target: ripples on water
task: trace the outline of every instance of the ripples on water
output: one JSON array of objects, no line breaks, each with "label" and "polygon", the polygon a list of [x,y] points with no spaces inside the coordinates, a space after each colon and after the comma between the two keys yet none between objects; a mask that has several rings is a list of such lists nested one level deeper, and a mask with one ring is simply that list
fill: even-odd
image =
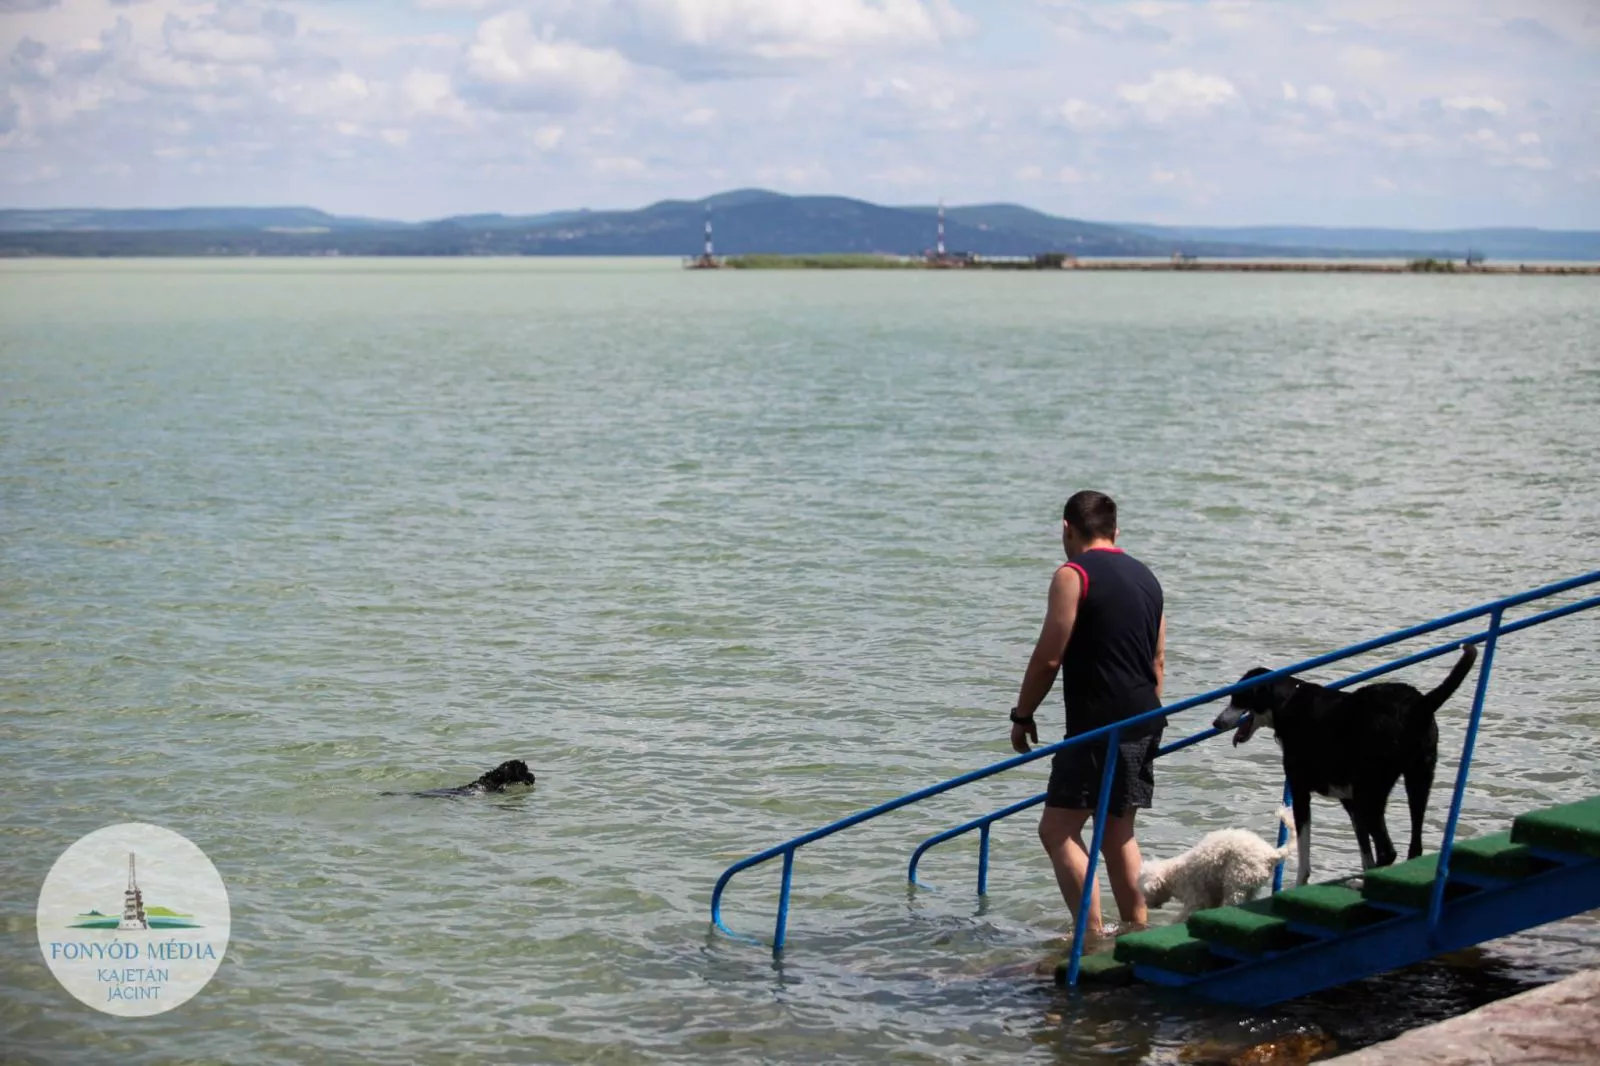
[{"label": "ripples on water", "polygon": [[[973,841],[941,848],[923,866],[938,891],[907,893],[903,861],[923,835],[1039,790],[1043,767],[984,782],[802,851],[787,957],[707,935],[708,892],[726,863],[787,836],[1007,754],[1006,712],[1036,633],[1066,493],[1096,485],[1121,501],[1124,545],[1153,564],[1168,590],[1172,697],[1600,564],[1600,305],[1592,279],[685,273],[658,263],[223,263],[13,265],[0,283],[0,610],[3,616],[4,1047],[28,1061],[883,1061],[1170,1062],[1185,1043],[1314,1022],[1352,1047],[1600,961],[1600,923],[1582,917],[1460,957],[1252,1016],[1141,991],[1068,996],[1009,970],[1057,950],[1068,923],[1026,814],[996,828],[990,897],[975,901]],[[125,819],[181,830],[209,852],[232,892],[233,938],[217,979],[181,1010],[136,1022],[92,1015],[55,986],[36,953],[32,909],[48,865],[79,834]],[[1600,626],[1583,614],[1503,645],[1462,827],[1493,832],[1524,808],[1596,793]],[[1141,837],[1149,854],[1173,854],[1213,827],[1271,828],[1278,778],[1272,745],[1205,744],[1163,761]],[[468,803],[379,796],[380,791],[461,783],[517,755],[539,772],[532,794]],[[1354,872],[1360,860],[1342,812],[1317,804],[1317,875]],[[778,870],[744,874],[727,903],[735,928],[769,930]],[[1437,844],[1455,761],[1444,756],[1426,837]],[[1465,698],[1442,713],[1443,753],[1458,750]],[[1408,675],[1426,687],[1446,666],[1434,662]]]}]

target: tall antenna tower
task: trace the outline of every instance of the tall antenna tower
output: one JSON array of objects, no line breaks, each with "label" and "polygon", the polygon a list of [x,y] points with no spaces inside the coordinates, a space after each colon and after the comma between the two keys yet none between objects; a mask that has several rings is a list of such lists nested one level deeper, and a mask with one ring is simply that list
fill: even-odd
[{"label": "tall antenna tower", "polygon": [[943,260],[946,254],[945,241],[945,215],[942,197],[938,200],[937,223],[936,258]]},{"label": "tall antenna tower", "polygon": [[713,258],[713,242],[711,212],[710,206],[706,205],[705,223],[704,258],[709,261]]}]

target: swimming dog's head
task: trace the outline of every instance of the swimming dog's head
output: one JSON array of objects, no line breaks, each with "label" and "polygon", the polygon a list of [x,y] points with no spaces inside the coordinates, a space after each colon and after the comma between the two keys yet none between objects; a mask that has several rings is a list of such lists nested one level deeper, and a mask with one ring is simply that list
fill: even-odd
[{"label": "swimming dog's head", "polygon": [[[1230,703],[1214,721],[1213,727],[1218,729],[1237,728],[1233,740],[1234,747],[1248,741],[1256,729],[1264,726],[1274,728],[1274,714],[1290,700],[1300,682],[1290,677],[1283,677],[1233,694]],[[1267,668],[1257,667],[1248,671],[1239,679],[1239,683],[1270,673]]]},{"label": "swimming dog's head", "polygon": [[501,764],[478,779],[475,786],[485,791],[499,792],[512,785],[535,785],[535,776],[523,760],[511,760]]}]

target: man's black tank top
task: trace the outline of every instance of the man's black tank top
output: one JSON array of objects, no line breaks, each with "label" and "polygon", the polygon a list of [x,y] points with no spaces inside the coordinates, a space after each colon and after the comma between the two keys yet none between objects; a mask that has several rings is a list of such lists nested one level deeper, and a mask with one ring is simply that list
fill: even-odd
[{"label": "man's black tank top", "polygon": [[[1164,605],[1161,585],[1146,566],[1118,548],[1097,548],[1084,552],[1065,564],[1079,572],[1081,595],[1074,627],[1062,660],[1061,676],[1066,705],[1067,736],[1072,736],[1161,707],[1156,691],[1154,662]],[[1164,726],[1164,717],[1123,733],[1124,739],[1150,735]]]}]

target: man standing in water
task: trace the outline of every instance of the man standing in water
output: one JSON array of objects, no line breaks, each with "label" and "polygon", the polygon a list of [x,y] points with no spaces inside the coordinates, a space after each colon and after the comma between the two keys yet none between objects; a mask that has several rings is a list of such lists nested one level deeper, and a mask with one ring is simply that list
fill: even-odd
[{"label": "man standing in water", "polygon": [[[1164,677],[1165,624],[1162,587],[1148,568],[1114,545],[1118,532],[1115,502],[1100,492],[1080,491],[1064,507],[1063,542],[1069,560],[1055,572],[1049,591],[1046,617],[1011,714],[1013,749],[1024,754],[1039,740],[1034,715],[1060,672],[1066,705],[1066,734],[1070,737],[1159,708]],[[1150,807],[1153,795],[1153,762],[1165,722],[1161,718],[1122,730],[1103,834],[1102,856],[1124,927],[1147,923],[1147,907],[1138,886],[1141,857],[1134,836],[1135,810]],[[1097,806],[1107,750],[1105,740],[1095,740],[1055,754],[1039,834],[1068,907],[1076,914],[1088,865],[1088,851],[1082,832]],[[1103,934],[1098,887],[1094,889],[1086,926],[1088,937]]]}]

